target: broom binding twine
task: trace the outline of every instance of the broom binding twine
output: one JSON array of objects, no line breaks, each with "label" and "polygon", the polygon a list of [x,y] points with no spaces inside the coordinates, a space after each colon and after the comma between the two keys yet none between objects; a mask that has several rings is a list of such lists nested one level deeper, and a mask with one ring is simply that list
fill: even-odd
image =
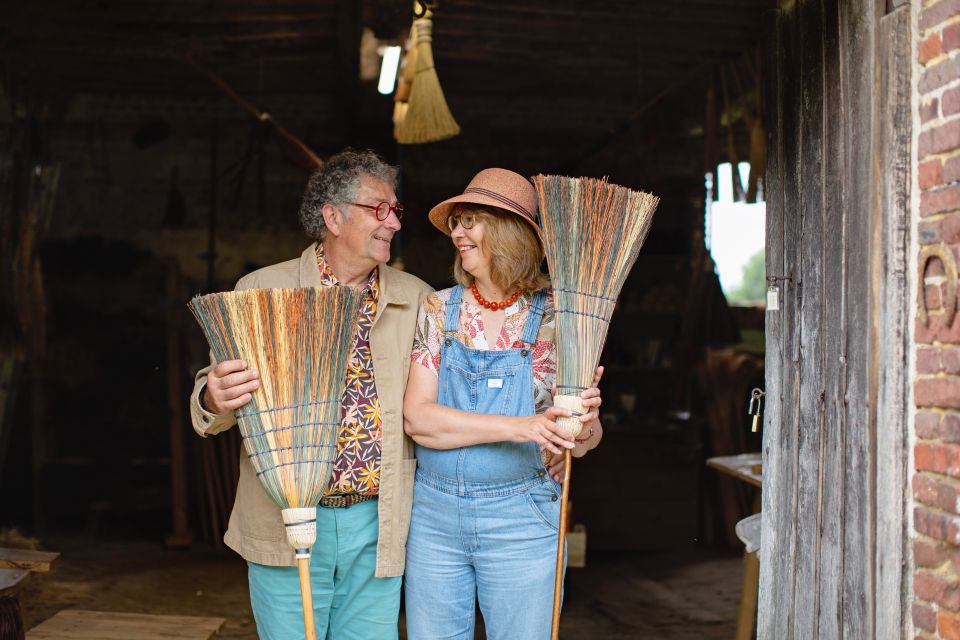
[{"label": "broom binding twine", "polygon": [[580,416],[587,412],[580,396],[570,395],[556,395],[554,398],[554,406],[570,410],[573,415],[569,416],[560,417],[556,419],[557,424],[573,437],[577,437],[582,430],[583,424],[579,419]]},{"label": "broom binding twine", "polygon": [[285,525],[288,542],[295,550],[296,558],[310,558],[312,546],[316,541],[316,507],[282,508],[281,513]]}]

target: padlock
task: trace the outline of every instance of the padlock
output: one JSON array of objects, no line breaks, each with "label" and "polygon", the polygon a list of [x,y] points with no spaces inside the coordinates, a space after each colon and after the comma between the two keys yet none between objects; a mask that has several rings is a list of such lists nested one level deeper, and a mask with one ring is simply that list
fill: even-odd
[{"label": "padlock", "polygon": [[752,425],[751,432],[756,433],[758,429],[759,421],[761,414],[761,398],[765,395],[764,391],[756,387],[751,393],[751,397],[749,401],[748,410],[748,415],[752,415]]}]

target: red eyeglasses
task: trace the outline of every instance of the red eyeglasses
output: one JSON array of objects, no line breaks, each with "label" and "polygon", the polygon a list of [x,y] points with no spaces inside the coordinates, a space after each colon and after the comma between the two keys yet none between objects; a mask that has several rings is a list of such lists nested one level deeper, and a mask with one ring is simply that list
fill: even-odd
[{"label": "red eyeglasses", "polygon": [[381,202],[375,205],[370,205],[359,203],[346,203],[356,206],[371,210],[374,212],[378,221],[382,221],[386,220],[390,213],[395,213],[398,220],[402,219],[404,211],[404,206],[399,203],[392,205],[386,202]]}]

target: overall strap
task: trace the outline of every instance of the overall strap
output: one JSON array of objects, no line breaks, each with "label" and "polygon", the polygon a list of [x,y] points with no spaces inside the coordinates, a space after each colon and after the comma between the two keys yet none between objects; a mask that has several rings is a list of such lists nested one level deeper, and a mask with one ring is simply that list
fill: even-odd
[{"label": "overall strap", "polygon": [[459,314],[464,288],[459,284],[452,289],[451,296],[446,305],[447,309],[444,324],[444,333],[449,336],[455,334],[458,328],[459,322]]},{"label": "overall strap", "polygon": [[536,342],[536,337],[539,330],[545,306],[547,296],[546,289],[542,289],[534,294],[528,314],[523,334],[520,339],[524,343],[532,345]]}]

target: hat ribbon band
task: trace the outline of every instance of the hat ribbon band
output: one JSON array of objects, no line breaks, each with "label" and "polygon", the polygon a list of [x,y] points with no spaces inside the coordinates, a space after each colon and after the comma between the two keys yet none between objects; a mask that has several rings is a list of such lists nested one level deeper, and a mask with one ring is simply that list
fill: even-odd
[{"label": "hat ribbon band", "polygon": [[528,218],[532,220],[534,219],[534,215],[521,205],[513,200],[493,191],[478,187],[468,187],[464,193],[475,193],[495,199],[516,209]]}]

